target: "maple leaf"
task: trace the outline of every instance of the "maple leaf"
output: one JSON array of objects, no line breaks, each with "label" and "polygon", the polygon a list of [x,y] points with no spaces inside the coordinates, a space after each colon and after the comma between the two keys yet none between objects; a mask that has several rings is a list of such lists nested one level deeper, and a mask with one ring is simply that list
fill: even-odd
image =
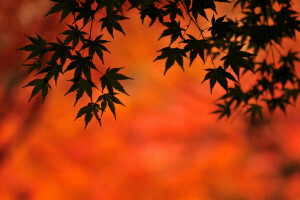
[{"label": "maple leaf", "polygon": [[76,55],[74,55],[70,57],[72,61],[67,67],[64,73],[71,70],[75,69],[74,78],[74,80],[79,80],[83,73],[88,80],[91,80],[91,73],[90,69],[98,70],[92,61],[90,56],[84,57],[82,56],[80,52],[76,51]]},{"label": "maple leaf", "polygon": [[290,49],[287,54],[288,55],[284,56],[282,55],[280,58],[279,63],[283,63],[285,65],[289,64],[293,69],[295,69],[295,65],[294,62],[300,62],[300,58],[297,56],[299,52],[294,52]]},{"label": "maple leaf", "polygon": [[113,69],[108,68],[105,73],[100,79],[101,83],[102,91],[106,88],[110,94],[114,94],[114,89],[119,91],[127,95],[128,95],[127,93],[119,81],[122,80],[133,79],[117,72],[123,68],[111,68]]},{"label": "maple leaf", "polygon": [[288,82],[286,81],[290,81],[293,85],[294,82],[295,74],[293,73],[291,68],[285,65],[282,65],[279,69],[275,69],[273,70],[272,79],[275,82],[281,82],[283,87],[286,83]]},{"label": "maple leaf", "polygon": [[266,60],[262,61],[264,62],[258,63],[256,64],[259,64],[260,67],[255,70],[256,73],[259,72],[262,74],[266,73],[268,75],[272,73],[273,72],[273,68],[272,64],[267,64]]},{"label": "maple leaf", "polygon": [[211,36],[212,34],[213,38],[218,37],[223,39],[224,37],[225,39],[229,36],[227,35],[233,32],[232,24],[233,26],[232,22],[224,22],[226,15],[223,15],[225,16],[218,18],[219,19],[215,20],[214,14],[211,21],[212,23],[212,27],[209,28],[208,31],[211,31]]},{"label": "maple leaf", "polygon": [[84,92],[89,96],[92,101],[92,87],[95,87],[96,89],[96,85],[90,80],[87,80],[83,78],[80,78],[78,81],[73,79],[69,80],[69,81],[73,82],[73,84],[65,95],[66,97],[66,95],[75,91],[77,91],[74,106],[76,105],[79,99],[83,96]]},{"label": "maple leaf", "polygon": [[27,64],[22,64],[25,66],[29,66],[30,67],[27,72],[27,76],[28,75],[34,71],[35,70],[39,70],[42,66],[42,64],[40,60],[38,59],[36,59],[33,63]]},{"label": "maple leaf", "polygon": [[165,29],[161,35],[158,40],[160,40],[162,38],[170,35],[171,36],[171,40],[170,45],[174,42],[175,42],[176,39],[180,37],[180,38],[184,39],[181,32],[185,30],[184,29],[180,27],[180,20],[179,22],[173,21],[171,22],[164,22],[164,26],[168,27],[166,28],[168,29]]},{"label": "maple leaf", "polygon": [[53,14],[58,12],[62,12],[61,15],[60,23],[72,12],[74,15],[74,11],[77,7],[78,9],[79,4],[78,4],[77,0],[52,0],[50,1],[57,2],[50,10],[45,16],[45,17],[51,14]]},{"label": "maple leaf", "polygon": [[52,51],[54,52],[51,57],[51,61],[56,62],[59,58],[61,63],[63,65],[64,65],[68,57],[71,57],[71,50],[75,49],[74,48],[70,46],[69,46],[64,43],[58,38],[57,39],[57,43],[53,43],[53,42],[47,44],[51,45],[47,48],[47,51]]},{"label": "maple leaf", "polygon": [[78,26],[77,25],[76,23],[75,26],[69,25],[68,26],[70,29],[63,32],[60,34],[66,35],[67,35],[67,36],[64,41],[65,44],[69,44],[72,40],[72,44],[74,48],[76,47],[79,42],[79,39],[83,44],[84,42],[84,35],[88,34],[87,33],[83,31],[79,30]]},{"label": "maple leaf", "polygon": [[223,2],[231,2],[227,0],[193,0],[192,5],[191,11],[195,19],[197,20],[198,14],[199,14],[206,19],[207,19],[206,13],[205,11],[206,9],[210,9],[216,13],[216,7],[214,1]]},{"label": "maple leaf", "polygon": [[267,104],[270,112],[273,112],[278,106],[285,114],[285,109],[287,104],[289,104],[291,103],[287,100],[289,99],[284,98],[284,94],[280,95],[282,96],[276,98],[272,97],[271,99],[263,99]]},{"label": "maple leaf", "polygon": [[84,25],[88,23],[90,19],[91,20],[94,20],[94,17],[97,10],[93,10],[92,7],[93,2],[92,1],[88,1],[84,2],[79,1],[79,2],[81,6],[74,9],[75,12],[78,13],[74,20],[74,22],[78,21],[82,19],[83,19]]},{"label": "maple leaf", "polygon": [[46,44],[46,40],[41,37],[41,36],[36,33],[36,38],[29,36],[26,35],[26,37],[30,40],[32,44],[30,44],[26,45],[21,48],[17,49],[20,50],[27,51],[31,51],[30,55],[26,58],[25,62],[32,58],[36,57],[38,56],[40,61],[42,59],[47,51]]},{"label": "maple leaf", "polygon": [[227,55],[221,58],[221,60],[224,60],[224,69],[226,69],[230,66],[234,72],[237,76],[239,78],[240,67],[245,68],[243,69],[249,70],[253,72],[253,65],[250,61],[245,59],[245,57],[247,58],[255,55],[252,54],[244,51],[240,51],[244,45],[244,44],[242,45],[236,45],[230,46],[229,51]]},{"label": "maple leaf", "polygon": [[125,2],[125,0],[96,0],[96,1],[98,5],[98,9],[106,8],[106,12],[108,12],[106,13],[114,11],[115,8],[118,11],[122,11],[122,6]]},{"label": "maple leaf", "polygon": [[102,109],[101,117],[102,115],[105,110],[107,106],[108,105],[110,109],[113,114],[115,119],[116,119],[116,112],[114,103],[115,104],[119,104],[125,106],[116,96],[118,93],[107,93],[100,95],[97,100],[96,103],[99,102],[101,102],[101,111]]},{"label": "maple leaf", "polygon": [[174,2],[168,0],[168,4],[163,7],[164,11],[164,15],[170,15],[170,20],[173,21],[175,20],[177,15],[182,16],[180,17],[184,18],[182,10],[179,7],[179,0],[175,0]]},{"label": "maple leaf", "polygon": [[200,58],[205,62],[204,54],[204,50],[207,48],[207,44],[205,40],[204,39],[198,40],[193,36],[188,34],[188,35],[190,39],[189,39],[182,41],[182,43],[186,43],[186,47],[185,45],[184,49],[186,52],[190,52],[190,66],[191,66],[195,58],[196,58],[198,54]]},{"label": "maple leaf", "polygon": [[228,83],[227,79],[229,79],[237,83],[239,83],[238,82],[231,74],[227,72],[220,66],[216,69],[204,69],[208,72],[205,77],[202,83],[206,81],[206,80],[210,80],[210,84],[211,94],[214,86],[217,81],[221,86],[222,87],[228,92]]},{"label": "maple leaf", "polygon": [[119,22],[118,21],[126,19],[130,19],[126,17],[121,15],[117,15],[118,11],[113,11],[106,14],[108,15],[100,20],[102,22],[101,29],[102,31],[105,27],[109,33],[113,38],[113,31],[114,29],[124,34],[125,36],[125,33],[122,28]]},{"label": "maple leaf", "polygon": [[235,110],[243,101],[246,105],[251,96],[243,91],[239,85],[237,84],[235,84],[235,87],[232,87],[228,88],[228,93],[224,94],[220,99],[231,99],[228,102],[229,106],[230,105],[234,102],[236,102],[235,106]]},{"label": "maple leaf", "polygon": [[164,18],[163,14],[164,10],[161,9],[154,6],[154,3],[150,3],[149,5],[147,4],[146,8],[141,8],[140,17],[142,21],[142,23],[143,23],[146,16],[148,16],[151,20],[150,24],[148,25],[151,26],[152,26],[156,20],[157,18],[159,21],[159,22],[163,23],[163,16]]},{"label": "maple leaf", "polygon": [[51,87],[48,82],[48,80],[44,78],[45,79],[36,79],[30,82],[26,85],[23,88],[27,87],[32,86],[34,87],[31,94],[30,98],[28,102],[30,102],[30,101],[38,92],[42,90],[43,103],[45,98],[46,97],[48,92],[48,88],[52,88]]},{"label": "maple leaf", "polygon": [[46,73],[47,73],[45,77],[48,81],[53,77],[54,77],[55,82],[57,85],[57,81],[60,73],[61,75],[62,73],[62,71],[63,65],[60,65],[56,63],[58,62],[50,61],[48,63],[47,61],[47,66],[45,67],[35,75]]},{"label": "maple leaf", "polygon": [[217,114],[217,113],[221,115],[219,115],[219,119],[220,119],[225,116],[227,116],[227,118],[230,117],[231,113],[230,104],[226,101],[224,101],[224,104],[219,104],[221,103],[215,104],[217,105],[219,109],[212,112],[212,113]]},{"label": "maple leaf", "polygon": [[177,62],[184,72],[183,63],[183,57],[186,57],[185,51],[183,49],[167,47],[157,51],[162,53],[158,56],[157,57],[154,61],[164,59],[166,59],[164,75],[165,75],[168,70],[175,64],[175,60]]},{"label": "maple leaf", "polygon": [[299,89],[284,89],[286,98],[288,100],[292,97],[294,102],[296,102],[297,98],[299,94]]},{"label": "maple leaf", "polygon": [[102,63],[104,63],[103,58],[103,51],[110,53],[109,51],[103,44],[110,42],[110,41],[105,40],[101,40],[101,39],[103,35],[99,35],[94,41],[89,39],[86,39],[84,44],[81,49],[84,49],[89,48],[89,56],[92,57],[93,57],[95,53],[97,54],[100,59],[101,59]]},{"label": "maple leaf", "polygon": [[173,21],[171,22],[165,22],[164,25],[165,27],[166,25],[167,29],[165,29],[161,35],[158,40],[159,40],[164,37],[169,36],[171,36],[171,40],[170,45],[178,38],[180,37],[180,38],[184,39],[182,33],[183,30],[184,32],[184,29],[180,27],[180,20],[179,22]]},{"label": "maple leaf", "polygon": [[91,120],[94,115],[100,125],[101,127],[101,120],[99,116],[98,117],[98,113],[101,109],[100,106],[96,103],[89,103],[88,105],[83,107],[79,110],[75,119],[76,120],[84,115],[85,117],[85,129]]},{"label": "maple leaf", "polygon": [[247,110],[246,113],[250,113],[250,117],[251,123],[253,123],[256,117],[259,116],[260,116],[261,119],[262,117],[262,107],[260,105],[254,104],[250,104],[250,106]]}]

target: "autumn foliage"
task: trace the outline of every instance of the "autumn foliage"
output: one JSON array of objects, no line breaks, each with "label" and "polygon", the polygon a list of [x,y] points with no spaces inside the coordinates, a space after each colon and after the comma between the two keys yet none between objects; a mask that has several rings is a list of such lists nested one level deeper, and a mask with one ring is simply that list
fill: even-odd
[{"label": "autumn foliage", "polygon": [[[200,55],[193,62],[193,67],[189,68],[187,61],[184,74],[179,67],[172,68],[163,76],[164,62],[152,62],[155,58],[154,52],[169,44],[169,40],[163,38],[157,43],[163,29],[160,25],[154,25],[149,28],[141,25],[140,20],[134,12],[127,16],[132,20],[124,27],[125,37],[120,33],[114,34],[114,41],[107,44],[111,54],[104,55],[107,65],[124,67],[124,73],[135,80],[125,82],[124,86],[129,97],[125,95],[119,100],[127,106],[116,105],[117,122],[112,113],[107,112],[100,129],[96,119],[83,131],[82,121],[74,121],[78,111],[74,109],[75,94],[64,96],[72,85],[71,76],[59,80],[56,87],[54,83],[43,105],[41,96],[33,99],[28,103],[32,90],[28,88],[23,88],[34,75],[25,78],[27,71],[22,64],[27,55],[15,50],[27,44],[24,34],[33,35],[37,32],[42,36],[54,40],[57,34],[63,32],[64,24],[58,25],[60,16],[50,16],[43,18],[52,5],[48,0],[19,0],[17,4],[7,1],[0,1],[0,48],[1,77],[0,88],[0,200],[19,199],[58,199],[105,199],[109,200],[120,199],[181,199],[212,199],[244,199],[255,200],[276,199],[293,200],[299,198],[300,178],[300,120],[298,100],[286,109],[287,115],[277,111],[271,116],[266,112],[263,120],[259,120],[250,125],[250,120],[239,112],[233,113],[229,120],[217,120],[218,116],[209,113],[216,109],[213,101],[219,96],[224,95],[224,89],[218,86],[214,87],[214,96],[210,94],[210,84],[200,84],[206,78]],[[300,51],[298,42],[286,41],[285,46]],[[219,15],[227,14],[229,8],[223,7],[217,11]],[[82,108],[89,99],[85,96],[84,102],[77,102]],[[244,85],[251,84],[251,76],[244,81]],[[299,10],[299,5],[295,4],[295,10]],[[193,31],[198,31],[194,26]],[[295,68],[300,66],[296,63]]]}]

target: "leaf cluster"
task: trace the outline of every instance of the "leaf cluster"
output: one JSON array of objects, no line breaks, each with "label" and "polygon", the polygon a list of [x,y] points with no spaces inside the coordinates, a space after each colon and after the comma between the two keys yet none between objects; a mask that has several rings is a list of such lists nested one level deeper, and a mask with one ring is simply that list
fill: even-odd
[{"label": "leaf cluster", "polygon": [[[217,103],[218,109],[213,113],[218,113],[221,118],[225,116],[230,117],[233,111],[242,108],[243,112],[250,115],[251,121],[263,116],[263,103],[272,112],[279,107],[284,112],[287,105],[295,102],[299,93],[300,81],[296,72],[295,65],[300,59],[297,52],[291,50],[285,53],[280,50],[283,40],[287,38],[294,39],[300,28],[300,22],[297,17],[297,12],[293,10],[291,0],[236,0],[232,2],[225,0],[100,0],[51,0],[54,4],[46,16],[53,14],[60,14],[60,23],[68,18],[73,23],[65,25],[66,29],[61,33],[62,38],[57,38],[55,42],[48,42],[37,33],[35,37],[27,36],[31,43],[19,49],[30,52],[24,65],[29,67],[28,74],[37,71],[36,75],[45,77],[35,79],[24,87],[33,86],[31,98],[41,91],[44,101],[53,78],[56,84],[60,76],[69,73],[73,73],[73,78],[69,80],[72,84],[66,94],[76,92],[75,105],[85,94],[90,100],[87,106],[80,109],[76,119],[85,116],[85,128],[94,116],[101,125],[101,118],[107,106],[116,119],[116,111],[115,104],[123,105],[116,96],[120,93],[128,95],[123,86],[121,81],[132,79],[120,73],[121,68],[110,68],[104,64],[105,53],[110,53],[106,45],[117,31],[125,35],[124,24],[130,19],[125,15],[131,10],[137,10],[142,22],[148,21],[150,26],[157,22],[164,28],[158,40],[169,39],[169,45],[159,50],[155,61],[164,60],[164,74],[177,64],[184,71],[184,62],[188,59],[190,67],[198,56],[205,65],[211,65],[204,71],[205,75],[203,82],[209,81],[211,93],[217,82],[226,92]],[[217,7],[225,3],[241,9],[241,17],[232,19],[226,16],[217,17]],[[241,82],[241,77],[246,74],[253,74],[256,81],[254,85],[246,90]],[[210,23],[209,27],[202,27],[202,20]],[[192,26],[199,31],[190,31]],[[211,19],[208,15],[209,11],[213,13]],[[98,97],[94,102],[95,90]],[[99,58],[103,64],[94,61]],[[93,36],[93,28],[98,32]],[[215,62],[222,63],[217,68]],[[99,84],[94,80],[99,79]]]}]

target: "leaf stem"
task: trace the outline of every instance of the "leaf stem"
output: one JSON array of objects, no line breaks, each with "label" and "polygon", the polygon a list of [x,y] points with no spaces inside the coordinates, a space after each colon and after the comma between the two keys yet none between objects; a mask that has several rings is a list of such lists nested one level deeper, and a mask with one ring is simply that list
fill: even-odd
[{"label": "leaf stem", "polygon": [[93,23],[94,20],[91,21],[90,30],[89,39],[93,38],[92,37],[92,33]]}]

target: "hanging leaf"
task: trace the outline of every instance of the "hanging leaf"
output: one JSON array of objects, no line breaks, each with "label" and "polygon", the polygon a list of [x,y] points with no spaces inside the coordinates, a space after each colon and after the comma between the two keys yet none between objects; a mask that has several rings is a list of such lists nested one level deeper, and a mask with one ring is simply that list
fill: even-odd
[{"label": "hanging leaf", "polygon": [[244,51],[240,51],[244,45],[238,45],[236,46],[234,45],[229,48],[229,51],[227,55],[221,58],[221,60],[224,60],[224,69],[226,69],[230,66],[238,78],[239,78],[240,73],[240,69],[241,67],[245,69],[253,72],[253,63],[248,60],[244,58],[248,58],[255,55],[252,54]]},{"label": "hanging leaf", "polygon": [[84,49],[89,48],[89,56],[92,57],[93,57],[95,53],[97,54],[100,59],[101,59],[102,63],[104,63],[103,58],[103,51],[110,53],[109,51],[103,44],[110,42],[106,40],[101,40],[101,39],[103,35],[99,35],[94,41],[89,39],[86,39],[84,44],[81,49]]},{"label": "hanging leaf", "polygon": [[190,39],[189,39],[182,41],[182,43],[186,43],[186,47],[185,45],[184,49],[186,52],[190,52],[190,66],[191,66],[194,60],[197,56],[198,55],[205,63],[204,51],[208,46],[208,45],[204,39],[198,40],[193,36],[192,35],[188,35]]},{"label": "hanging leaf", "polygon": [[130,19],[126,17],[121,15],[116,14],[119,12],[117,11],[111,11],[113,12],[108,12],[106,17],[103,18],[99,21],[102,22],[101,29],[102,31],[105,27],[109,33],[113,38],[113,31],[114,29],[124,34],[125,36],[125,31],[124,33],[123,29],[118,21],[128,19]]},{"label": "hanging leaf", "polygon": [[102,92],[106,87],[110,94],[114,94],[114,90],[116,90],[128,95],[127,93],[119,81],[122,80],[132,79],[122,74],[118,73],[122,68],[111,68],[113,69],[108,68],[105,73],[100,79],[101,82]]},{"label": "hanging leaf", "polygon": [[75,0],[50,0],[56,3],[45,16],[45,17],[51,14],[57,13],[58,12],[62,12],[61,15],[60,23],[71,13],[75,14],[74,13],[75,9],[79,7],[79,5],[77,1]]},{"label": "hanging leaf", "polygon": [[157,51],[162,53],[158,56],[157,57],[154,61],[164,59],[166,59],[164,75],[165,75],[168,70],[175,64],[175,60],[177,62],[184,72],[183,63],[183,57],[186,57],[185,51],[183,49],[167,47]]},{"label": "hanging leaf", "polygon": [[206,81],[206,80],[210,80],[210,84],[211,94],[214,86],[217,81],[221,86],[222,87],[228,92],[228,83],[227,79],[229,79],[237,83],[239,83],[238,82],[231,74],[227,72],[220,66],[216,69],[204,69],[208,72],[205,77],[202,83]]},{"label": "hanging leaf", "polygon": [[100,126],[101,126],[101,120],[98,114],[98,113],[100,110],[101,109],[99,105],[95,103],[89,103],[88,105],[83,107],[79,110],[75,119],[75,120],[83,116],[85,116],[84,121],[85,119],[85,129],[90,122],[93,116],[96,118]]},{"label": "hanging leaf", "polygon": [[36,33],[36,38],[32,37],[26,35],[26,36],[31,42],[31,44],[23,46],[22,48],[18,49],[19,50],[27,51],[31,52],[30,54],[25,61],[25,62],[28,61],[28,60],[38,56],[38,59],[41,60],[44,56],[47,51],[46,46],[46,40],[41,37],[41,36]]}]

